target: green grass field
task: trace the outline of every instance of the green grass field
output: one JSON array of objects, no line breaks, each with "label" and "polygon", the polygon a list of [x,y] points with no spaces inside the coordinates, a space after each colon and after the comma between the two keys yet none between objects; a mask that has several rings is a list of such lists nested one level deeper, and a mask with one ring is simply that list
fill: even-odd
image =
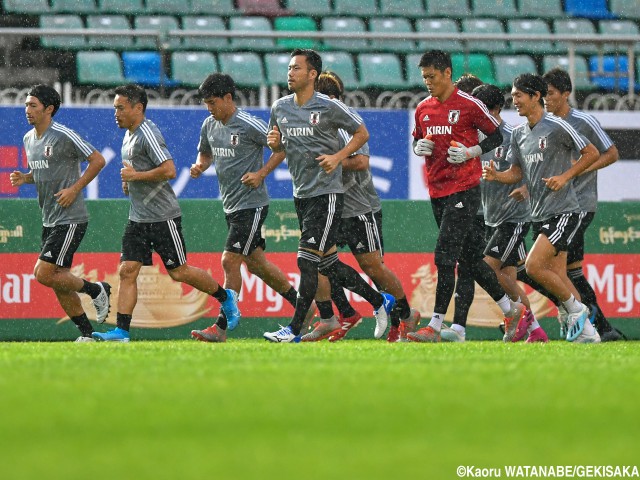
[{"label": "green grass field", "polygon": [[294,478],[298,479],[375,478],[455,479],[458,465],[495,468],[511,465],[637,465],[637,426],[640,422],[640,343],[634,342],[588,346],[555,342],[545,345],[505,345],[499,342],[427,345],[358,340],[329,343],[276,345],[256,340],[232,340],[220,346],[186,341],[141,341],[128,344],[0,343],[0,400],[1,424],[0,475],[2,479],[195,479]]}]

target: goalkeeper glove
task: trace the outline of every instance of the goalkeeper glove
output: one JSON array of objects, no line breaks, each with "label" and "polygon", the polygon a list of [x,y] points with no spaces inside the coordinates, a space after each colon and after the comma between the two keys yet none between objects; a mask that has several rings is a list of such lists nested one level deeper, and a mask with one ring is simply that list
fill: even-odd
[{"label": "goalkeeper glove", "polygon": [[450,146],[447,152],[448,154],[447,160],[449,163],[456,164],[460,164],[472,158],[478,157],[482,154],[482,150],[480,146],[476,145],[469,148],[460,143],[451,140],[451,148]]},{"label": "goalkeeper glove", "polygon": [[432,155],[433,149],[435,145],[435,141],[431,140],[431,135],[428,135],[426,138],[418,140],[414,148],[414,153],[419,156],[428,156]]}]

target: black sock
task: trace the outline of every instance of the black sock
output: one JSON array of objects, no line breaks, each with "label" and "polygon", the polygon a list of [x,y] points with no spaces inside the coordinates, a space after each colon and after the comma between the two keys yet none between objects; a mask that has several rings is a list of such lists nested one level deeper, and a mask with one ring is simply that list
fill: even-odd
[{"label": "black sock", "polygon": [[102,290],[100,286],[96,283],[92,283],[87,281],[83,279],[83,285],[79,292],[87,294],[94,299],[98,297]]},{"label": "black sock", "polygon": [[228,296],[228,295],[225,289],[221,286],[219,286],[219,288],[211,295],[215,298],[221,303],[222,303],[227,300]]},{"label": "black sock", "polygon": [[505,294],[505,291],[500,284],[494,271],[484,260],[479,260],[478,262],[471,266],[471,271],[474,279],[489,295],[496,302],[503,298]]},{"label": "black sock", "polygon": [[220,329],[225,330],[227,329],[227,320],[226,316],[223,311],[221,311],[218,318],[216,322],[216,324]]},{"label": "black sock", "polygon": [[316,294],[318,283],[318,266],[320,259],[319,255],[299,249],[297,261],[300,272],[300,282],[294,315],[290,324],[291,329],[294,335],[299,335],[306,316]]},{"label": "black sock", "polygon": [[321,319],[330,319],[334,314],[331,301],[330,300],[328,301],[316,301],[316,303]]},{"label": "black sock", "polygon": [[128,314],[123,314],[118,312],[117,315],[117,327],[124,330],[129,331],[132,318],[132,315]]},{"label": "black sock", "polygon": [[297,299],[297,292],[292,286],[289,290],[283,293],[280,293],[281,296],[293,306],[295,307]]},{"label": "black sock", "polygon": [[333,253],[324,257],[320,263],[319,270],[320,273],[334,280],[338,284],[359,295],[372,305],[377,311],[382,305],[384,300],[381,294],[372,287],[351,267],[341,262],[338,258],[337,253]]},{"label": "black sock", "polygon": [[331,297],[338,310],[343,317],[343,318],[347,318],[351,317],[356,314],[356,312],[351,305],[348,300],[344,291],[343,287],[334,280],[329,279],[331,286]]},{"label": "black sock", "polygon": [[94,330],[85,313],[83,313],[82,315],[70,318],[80,331],[82,336],[89,337]]},{"label": "black sock", "polygon": [[396,299],[396,303],[395,308],[397,308],[400,316],[399,318],[401,319],[405,319],[410,316],[411,313],[409,305],[405,295],[405,297],[398,299]]}]

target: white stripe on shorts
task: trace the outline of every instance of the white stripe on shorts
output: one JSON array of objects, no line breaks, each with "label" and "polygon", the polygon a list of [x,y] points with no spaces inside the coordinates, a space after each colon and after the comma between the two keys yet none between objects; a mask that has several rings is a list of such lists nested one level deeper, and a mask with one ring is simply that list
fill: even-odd
[{"label": "white stripe on shorts", "polygon": [[337,196],[333,192],[332,194],[328,194],[329,200],[327,221],[325,225],[324,231],[322,237],[319,248],[320,251],[324,252],[325,246],[326,241],[334,219],[336,207],[336,202]]},{"label": "white stripe on shorts", "polygon": [[77,224],[69,224],[69,230],[67,231],[63,245],[56,261],[56,265],[63,266],[64,259],[73,239]]},{"label": "white stripe on shorts", "polygon": [[257,230],[260,221],[262,208],[264,207],[260,207],[255,210],[253,222],[251,231],[248,237],[248,239],[243,249],[242,254],[246,256],[249,254],[249,250],[252,242]]},{"label": "white stripe on shorts", "polygon": [[170,233],[173,240],[179,263],[182,265],[186,263],[186,258],[185,254],[177,227],[177,226],[174,220],[168,220],[167,222],[169,227]]}]

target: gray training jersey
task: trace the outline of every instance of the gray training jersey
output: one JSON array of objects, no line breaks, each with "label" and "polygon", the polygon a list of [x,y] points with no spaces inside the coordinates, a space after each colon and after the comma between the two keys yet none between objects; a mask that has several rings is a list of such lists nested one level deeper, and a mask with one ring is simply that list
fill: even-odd
[{"label": "gray training jersey", "polygon": [[[175,194],[168,181],[155,182],[135,181],[128,183],[130,203],[129,220],[140,223],[150,223],[166,221],[181,215],[181,211]],[[123,162],[131,162],[135,171],[149,171],[156,168],[166,161],[172,159],[160,130],[151,120],[145,119],[136,129],[133,133],[126,131],[121,152]]]},{"label": "gray training jersey", "polygon": [[559,175],[571,168],[572,164],[572,150],[583,150],[589,142],[566,122],[560,118],[548,113],[544,113],[540,121],[531,128],[527,122],[514,128],[512,132],[510,149],[507,158],[510,163],[521,167],[530,195],[532,214],[532,221],[539,222],[563,213],[578,212],[579,206],[572,180],[567,183],[563,188],[557,191],[553,191],[547,187],[543,179]]},{"label": "gray training jersey", "polygon": [[326,173],[319,165],[317,157],[324,154],[334,154],[340,150],[339,129],[343,129],[352,136],[362,123],[360,118],[349,111],[348,107],[339,101],[331,99],[326,95],[314,92],[313,96],[302,106],[297,105],[292,94],[276,100],[271,109],[269,129],[277,126],[282,135],[288,166],[292,179],[294,196],[298,198],[308,198],[331,193],[343,193],[342,178],[342,169],[340,164],[332,173]]},{"label": "gray training jersey", "polygon": [[[342,218],[348,218],[372,212],[370,201],[369,194],[364,188],[367,182],[371,181],[371,173],[369,169],[360,171],[348,170],[343,169],[342,173],[342,177],[344,192],[344,205],[342,214]],[[351,138],[348,133],[341,129],[339,130],[340,140],[340,149],[349,142]],[[367,142],[353,155],[364,155],[369,156],[369,147]]]},{"label": "gray training jersey", "polygon": [[[531,214],[530,205],[528,201],[519,202],[509,196],[512,190],[520,187],[524,184],[524,180],[515,185],[509,185],[494,181],[481,180],[481,190],[483,211],[486,225],[496,227],[506,222],[515,223],[528,222]],[[507,160],[511,139],[512,126],[502,121],[499,128],[503,138],[502,145],[491,151],[480,156],[483,167],[488,165],[492,160],[497,171],[504,171],[509,169],[511,165]]]},{"label": "gray training jersey", "polygon": [[[609,136],[605,133],[598,121],[590,115],[572,108],[567,116],[564,120],[572,126],[577,131],[589,140],[597,149],[602,154],[611,147],[613,143]],[[597,211],[597,202],[598,198],[597,189],[597,171],[593,171],[574,178],[573,183],[578,198],[578,202],[582,211],[593,212]],[[574,159],[580,158],[580,152],[574,152]]]},{"label": "gray training jersey", "polygon": [[39,204],[42,211],[42,222],[45,227],[52,227],[58,225],[87,222],[89,217],[82,192],[78,194],[73,203],[67,208],[63,208],[58,204],[54,195],[63,189],[70,187],[77,182],[81,174],[80,164],[94,152],[95,148],[72,130],[59,123],[53,121],[39,139],[34,128],[24,135],[23,141],[29,167],[33,175],[34,182],[37,190]]},{"label": "gray training jersey", "polygon": [[269,199],[266,186],[263,182],[256,190],[242,184],[241,179],[244,174],[258,171],[263,165],[263,155],[264,149],[267,145],[267,123],[237,108],[226,125],[210,116],[204,121],[201,130],[198,152],[209,155],[213,158],[214,163],[219,182],[220,193],[225,213],[231,213],[239,210],[256,208],[268,205]]}]

